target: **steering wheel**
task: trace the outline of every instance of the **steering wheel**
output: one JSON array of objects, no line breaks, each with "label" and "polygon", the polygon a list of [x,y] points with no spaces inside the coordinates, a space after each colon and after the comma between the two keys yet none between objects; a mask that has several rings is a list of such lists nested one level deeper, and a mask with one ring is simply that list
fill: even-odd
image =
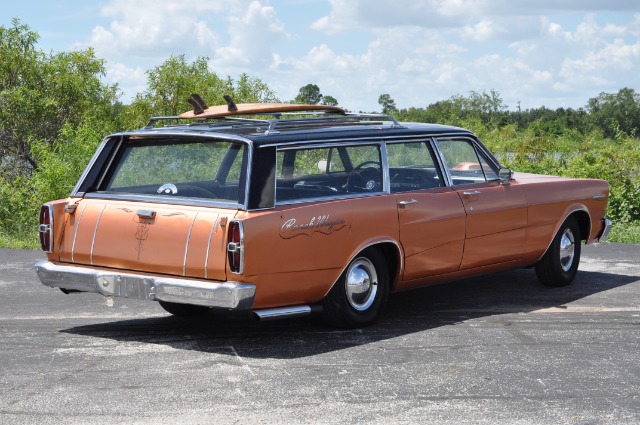
[{"label": "steering wheel", "polygon": [[348,175],[346,184],[345,184],[347,192],[370,192],[380,188],[381,182],[381,162],[369,160],[361,163],[352,169]]},{"label": "steering wheel", "polygon": [[158,194],[167,195],[181,196],[203,198],[213,198],[216,196],[211,192],[198,186],[186,184],[180,184],[179,187],[171,183],[167,183],[159,187],[157,191]]}]

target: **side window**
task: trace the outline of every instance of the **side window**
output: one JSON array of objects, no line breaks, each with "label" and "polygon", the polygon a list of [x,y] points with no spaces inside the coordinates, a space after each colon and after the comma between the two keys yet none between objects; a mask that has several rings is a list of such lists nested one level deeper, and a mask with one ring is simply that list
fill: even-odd
[{"label": "side window", "polygon": [[454,140],[438,140],[438,144],[443,155],[454,185],[466,184],[484,182],[498,179],[498,171],[492,168],[486,156],[479,150],[477,150],[473,143],[469,140],[464,139]]},{"label": "side window", "polygon": [[433,154],[426,141],[421,142],[399,143],[387,144],[391,193],[394,193],[426,189],[444,186],[444,183],[436,165]]},{"label": "side window", "polygon": [[335,151],[330,148],[325,148],[321,149],[312,149],[296,151],[293,167],[293,177],[298,177],[312,175],[327,174],[333,171],[344,170],[339,157],[334,157]]},{"label": "side window", "polygon": [[380,150],[378,145],[360,145],[358,146],[349,146],[289,149],[278,151],[277,156],[278,171],[276,185],[276,201],[282,202],[316,198],[341,196],[353,193],[373,193],[382,191],[382,178]]}]

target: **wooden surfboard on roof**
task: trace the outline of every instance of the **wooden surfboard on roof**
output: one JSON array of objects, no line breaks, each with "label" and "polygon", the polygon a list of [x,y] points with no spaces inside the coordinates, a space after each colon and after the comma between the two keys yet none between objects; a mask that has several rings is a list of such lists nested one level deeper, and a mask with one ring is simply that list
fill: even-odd
[{"label": "wooden surfboard on roof", "polygon": [[319,104],[293,104],[271,103],[253,103],[235,104],[229,95],[225,95],[224,98],[227,104],[223,105],[207,106],[200,96],[196,94],[192,94],[188,99],[189,103],[193,106],[193,110],[180,114],[179,118],[192,119],[219,118],[238,115],[248,115],[271,114],[290,112],[325,112],[337,114],[345,114],[344,110],[336,106],[323,105]]}]

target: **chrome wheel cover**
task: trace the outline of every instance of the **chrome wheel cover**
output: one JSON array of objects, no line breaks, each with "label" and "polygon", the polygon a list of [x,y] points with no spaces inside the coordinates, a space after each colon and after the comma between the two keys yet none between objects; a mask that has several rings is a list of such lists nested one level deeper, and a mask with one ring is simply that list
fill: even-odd
[{"label": "chrome wheel cover", "polygon": [[350,265],[346,273],[345,289],[348,302],[356,311],[365,311],[372,305],[375,299],[378,287],[378,280],[375,267],[371,261],[366,258],[358,258]]},{"label": "chrome wheel cover", "polygon": [[561,267],[564,272],[568,272],[571,268],[574,260],[575,252],[575,240],[573,232],[570,228],[566,228],[563,233],[560,240],[559,258]]}]

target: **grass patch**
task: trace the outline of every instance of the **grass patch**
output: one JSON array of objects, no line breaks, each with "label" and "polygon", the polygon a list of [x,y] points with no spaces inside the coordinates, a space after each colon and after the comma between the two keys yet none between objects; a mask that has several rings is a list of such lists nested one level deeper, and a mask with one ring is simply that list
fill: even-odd
[{"label": "grass patch", "polygon": [[607,241],[612,242],[634,244],[640,244],[640,223],[637,222],[633,223],[614,223],[611,232]]},{"label": "grass patch", "polygon": [[27,237],[22,237],[10,235],[3,234],[0,230],[0,248],[19,249],[29,249],[31,250],[40,249],[39,242]]}]

